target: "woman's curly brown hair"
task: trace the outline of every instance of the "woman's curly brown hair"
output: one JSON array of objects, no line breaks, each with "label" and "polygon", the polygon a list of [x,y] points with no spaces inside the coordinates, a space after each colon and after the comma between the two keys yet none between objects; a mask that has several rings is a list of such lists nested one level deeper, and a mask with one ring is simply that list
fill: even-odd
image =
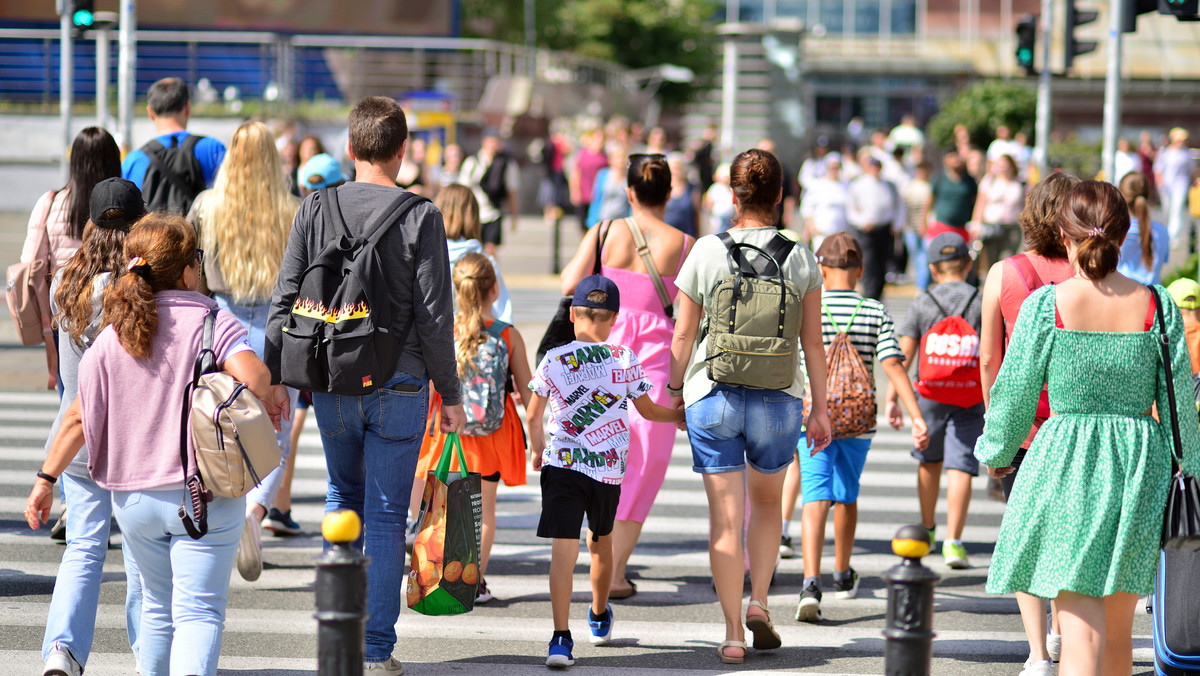
[{"label": "woman's curly brown hair", "polygon": [[1067,196],[1080,181],[1076,176],[1061,172],[1053,172],[1037,183],[1029,192],[1025,206],[1019,216],[1019,223],[1023,233],[1026,251],[1051,259],[1064,259],[1068,257],[1059,232],[1058,219]]}]

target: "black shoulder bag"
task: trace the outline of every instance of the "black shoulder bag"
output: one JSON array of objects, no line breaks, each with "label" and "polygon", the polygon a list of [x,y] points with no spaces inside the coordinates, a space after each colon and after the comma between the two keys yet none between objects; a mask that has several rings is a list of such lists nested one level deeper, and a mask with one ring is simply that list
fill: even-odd
[{"label": "black shoulder bag", "polygon": [[[537,348],[535,369],[547,352],[555,348],[569,343],[575,339],[573,324],[570,318],[570,310],[573,300],[573,295],[567,295],[562,298]],[[599,228],[592,274],[597,275],[601,273],[601,256],[604,243],[611,229],[611,221],[605,221],[594,227]]]},{"label": "black shoulder bag", "polygon": [[1161,299],[1154,288],[1150,287],[1155,299],[1156,315],[1160,330],[1160,343],[1167,387],[1168,402],[1173,438],[1172,450],[1174,471],[1167,497],[1162,536],[1162,545],[1164,549],[1191,551],[1200,550],[1200,484],[1195,477],[1185,472],[1182,466],[1182,446],[1168,337],[1166,331]]}]

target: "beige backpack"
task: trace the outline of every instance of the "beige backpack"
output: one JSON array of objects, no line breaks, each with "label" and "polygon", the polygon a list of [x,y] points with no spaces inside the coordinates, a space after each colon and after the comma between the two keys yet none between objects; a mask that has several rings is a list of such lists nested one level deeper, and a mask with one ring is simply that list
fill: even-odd
[{"label": "beige backpack", "polygon": [[[212,345],[217,308],[213,308],[205,317],[201,349],[197,357],[193,377],[185,397],[185,422],[181,436],[181,456],[197,524],[192,526],[183,506],[180,515],[190,535],[196,540],[207,531],[205,503],[210,502],[213,496],[236,498],[245,495],[280,464],[281,454],[272,423],[264,405],[245,385],[223,371],[217,370]],[[189,463],[187,458],[189,429],[194,463]]]},{"label": "beige backpack", "polygon": [[[6,272],[6,302],[17,329],[19,339],[24,347],[42,344],[51,325],[50,282],[52,272],[49,268],[49,259],[36,259],[30,262],[9,265]],[[50,244],[47,228],[47,222],[55,194],[51,192],[46,202],[47,206],[39,221],[44,250],[48,257]]]}]

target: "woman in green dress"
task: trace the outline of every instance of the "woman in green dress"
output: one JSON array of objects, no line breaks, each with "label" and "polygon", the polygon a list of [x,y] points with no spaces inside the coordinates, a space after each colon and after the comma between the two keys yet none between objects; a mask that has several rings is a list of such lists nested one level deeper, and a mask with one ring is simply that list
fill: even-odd
[{"label": "woman in green dress", "polygon": [[[1086,180],[1072,190],[1060,214],[1059,228],[1076,275],[1064,282],[1039,288],[1024,302],[1007,352],[1023,358],[1005,360],[991,392],[987,423],[975,451],[980,461],[1004,474],[1032,425],[1042,384],[1047,383],[1052,415],[1040,430],[1023,463],[1007,507],[990,569],[987,590],[998,595],[1019,592],[1057,600],[1062,639],[1060,675],[1095,674],[1128,676],[1132,670],[1132,622],[1138,596],[1152,592],[1166,496],[1172,471],[1170,415],[1157,422],[1153,407],[1165,412],[1167,399],[1154,297],[1150,289],[1116,272],[1120,246],[1130,226],[1129,213],[1118,190],[1110,184]],[[1176,389],[1183,444],[1185,470],[1200,471],[1200,433],[1190,397],[1190,363],[1180,314],[1162,287],[1155,287],[1163,306]]]}]

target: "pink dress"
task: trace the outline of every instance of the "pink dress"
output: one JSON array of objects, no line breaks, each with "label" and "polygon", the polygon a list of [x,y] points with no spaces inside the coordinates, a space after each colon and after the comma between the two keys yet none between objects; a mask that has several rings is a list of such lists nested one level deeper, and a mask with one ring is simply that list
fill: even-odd
[{"label": "pink dress", "polygon": [[[669,407],[669,396],[666,390],[669,376],[670,346],[674,325],[666,315],[650,275],[602,265],[602,274],[615,282],[620,290],[621,307],[608,343],[630,347],[638,357],[646,373],[646,378],[654,387],[649,396],[657,403]],[[647,421],[631,406],[628,411],[631,430],[626,471],[622,484],[616,519],[644,523],[665,477],[676,434],[675,425]],[[674,276],[663,275],[662,279],[672,303],[678,293]]]}]

